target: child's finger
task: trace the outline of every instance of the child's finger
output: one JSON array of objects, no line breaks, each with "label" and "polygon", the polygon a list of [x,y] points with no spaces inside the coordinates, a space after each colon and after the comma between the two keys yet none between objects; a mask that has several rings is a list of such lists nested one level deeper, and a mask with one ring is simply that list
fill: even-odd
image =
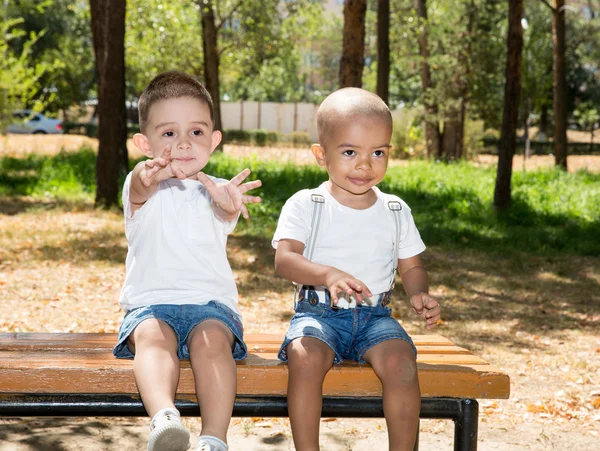
[{"label": "child's finger", "polygon": [[410,302],[413,309],[418,315],[422,315],[424,311],[423,301],[421,296],[417,295],[411,297]]},{"label": "child's finger", "polygon": [[249,212],[247,208],[243,203],[240,209],[242,215],[246,220],[250,220]]},{"label": "child's finger", "polygon": [[214,181],[204,173],[200,171],[197,175],[197,179],[208,189],[212,189],[216,185]]},{"label": "child's finger", "polygon": [[[237,186],[240,185],[243,180],[251,173],[250,169],[246,168],[241,172],[230,180],[230,184],[231,183]],[[248,182],[251,183],[253,182]]]},{"label": "child's finger", "polygon": [[182,180],[188,177],[186,175],[184,172],[181,168],[171,166],[173,172],[176,177],[177,178],[181,180]]},{"label": "child's finger", "polygon": [[171,151],[172,149],[170,144],[163,149],[163,150],[161,154],[161,157],[167,160],[170,160],[171,156]]},{"label": "child's finger", "polygon": [[373,296],[371,292],[365,285],[358,281],[350,280],[352,281],[348,281],[348,283],[357,294],[365,295],[365,296],[369,297]]},{"label": "child's finger", "polygon": [[259,180],[255,180],[255,181],[248,182],[240,185],[239,188],[240,192],[244,193],[250,190],[260,187],[263,183]]},{"label": "child's finger", "polygon": [[261,202],[261,198],[257,196],[242,195],[242,202],[245,203],[259,203]]}]

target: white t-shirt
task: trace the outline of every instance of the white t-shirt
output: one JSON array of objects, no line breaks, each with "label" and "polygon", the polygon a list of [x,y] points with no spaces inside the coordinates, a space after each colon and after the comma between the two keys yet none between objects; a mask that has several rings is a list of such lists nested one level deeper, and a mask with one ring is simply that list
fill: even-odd
[{"label": "white t-shirt", "polygon": [[[173,178],[161,182],[158,189],[144,205],[132,215],[129,200],[131,173],[126,178],[122,195],[125,218],[125,230],[128,243],[128,251],[126,261],[126,276],[119,302],[125,311],[141,306],[157,304],[205,304],[211,301],[218,301],[228,306],[237,313],[238,294],[233,274],[226,255],[227,235],[232,232],[238,220],[224,222],[213,213],[210,195],[199,181],[189,179],[181,180]],[[225,180],[210,177],[217,183]]]},{"label": "white t-shirt", "polygon": [[[425,250],[425,246],[416,227],[409,206],[397,196],[382,193],[378,188],[373,188],[377,195],[377,200],[373,206],[364,210],[358,210],[342,205],[333,198],[325,186],[326,182],[318,188],[318,193],[325,197],[312,260],[316,263],[332,266],[353,276],[364,282],[374,295],[386,292],[391,288],[393,263],[394,245],[396,238],[396,230],[393,214],[387,206],[387,201],[397,201],[401,203],[401,232],[397,259],[404,259],[420,254]],[[311,222],[314,208],[311,196],[315,190],[301,190],[288,199],[282,210],[272,243],[272,247],[276,248],[280,239],[291,239],[300,241],[306,246],[311,230]]]}]

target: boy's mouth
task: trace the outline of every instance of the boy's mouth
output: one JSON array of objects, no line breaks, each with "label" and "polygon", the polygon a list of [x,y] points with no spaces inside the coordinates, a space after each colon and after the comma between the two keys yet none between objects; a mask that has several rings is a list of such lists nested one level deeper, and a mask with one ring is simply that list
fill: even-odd
[{"label": "boy's mouth", "polygon": [[352,183],[358,185],[363,185],[367,184],[371,182],[371,179],[369,178],[357,178],[349,177],[348,180]]},{"label": "boy's mouth", "polygon": [[181,163],[187,163],[195,159],[192,157],[178,157],[180,158],[175,158],[172,160]]}]

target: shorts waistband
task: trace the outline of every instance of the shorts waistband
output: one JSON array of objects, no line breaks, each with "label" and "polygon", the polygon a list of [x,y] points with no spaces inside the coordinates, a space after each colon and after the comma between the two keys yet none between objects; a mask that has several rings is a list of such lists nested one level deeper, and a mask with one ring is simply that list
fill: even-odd
[{"label": "shorts waistband", "polygon": [[300,287],[298,294],[298,302],[307,299],[310,305],[325,304],[335,309],[348,309],[360,307],[374,307],[380,305],[384,307],[388,306],[390,303],[392,290],[383,293],[377,294],[368,299],[364,299],[361,303],[352,298],[347,296],[338,296],[338,304],[332,306],[330,291],[319,286],[317,290],[314,286],[307,286],[305,285]]}]

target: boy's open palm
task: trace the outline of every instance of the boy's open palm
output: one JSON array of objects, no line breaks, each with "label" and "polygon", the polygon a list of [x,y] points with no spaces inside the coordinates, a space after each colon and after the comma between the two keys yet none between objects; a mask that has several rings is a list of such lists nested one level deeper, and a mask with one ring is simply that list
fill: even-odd
[{"label": "boy's open palm", "polygon": [[429,329],[434,328],[440,319],[441,309],[437,301],[431,296],[425,293],[418,293],[410,297],[410,303],[416,313],[426,320],[426,327]]},{"label": "boy's open palm", "polygon": [[372,294],[365,284],[361,281],[350,275],[342,271],[332,267],[328,272],[325,278],[325,285],[330,293],[331,298],[334,304],[337,304],[339,292],[343,292],[350,296],[353,296],[359,302],[365,297],[371,297]]},{"label": "boy's open palm", "polygon": [[159,183],[164,180],[171,178],[185,179],[186,177],[185,173],[179,168],[173,168],[172,163],[171,150],[171,146],[167,146],[163,150],[160,156],[152,159],[147,160],[144,162],[145,166],[140,173],[140,179],[143,185],[147,187]]},{"label": "boy's open palm", "polygon": [[250,203],[261,203],[261,197],[246,195],[245,193],[250,190],[261,186],[262,182],[258,180],[242,183],[248,176],[252,172],[248,169],[244,169],[241,173],[232,178],[229,182],[221,184],[217,184],[203,172],[199,172],[197,177],[207,190],[215,204],[226,213],[231,214],[240,212],[244,218],[249,219],[249,215],[248,210],[245,204]]}]

